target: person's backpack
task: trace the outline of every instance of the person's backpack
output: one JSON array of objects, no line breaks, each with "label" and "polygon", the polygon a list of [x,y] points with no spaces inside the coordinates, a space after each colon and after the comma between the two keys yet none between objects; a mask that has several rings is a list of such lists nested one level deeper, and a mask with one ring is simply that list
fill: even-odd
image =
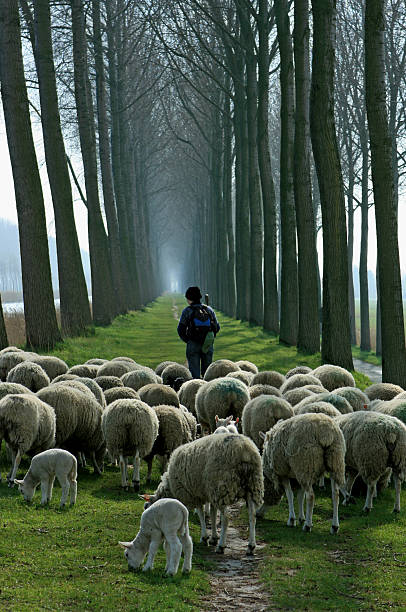
[{"label": "person's backpack", "polygon": [[212,317],[208,308],[205,305],[200,304],[191,306],[192,312],[188,327],[188,335],[190,339],[200,344],[203,344],[207,335],[212,329]]}]

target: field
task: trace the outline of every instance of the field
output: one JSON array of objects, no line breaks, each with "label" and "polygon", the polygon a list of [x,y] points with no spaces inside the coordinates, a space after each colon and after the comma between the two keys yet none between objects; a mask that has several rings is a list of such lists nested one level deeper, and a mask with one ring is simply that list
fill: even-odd
[{"label": "field", "polygon": [[[133,492],[120,491],[118,467],[108,466],[101,478],[94,476],[90,468],[81,471],[78,480],[78,502],[74,509],[58,510],[60,487],[56,485],[52,502],[48,508],[40,508],[38,491],[32,504],[26,504],[16,489],[8,489],[3,481],[0,485],[0,610],[24,611],[33,610],[206,610],[198,602],[210,592],[210,572],[215,562],[200,543],[197,519],[191,512],[190,519],[194,547],[193,570],[189,578],[179,574],[173,579],[163,578],[164,559],[162,550],[156,560],[156,569],[147,575],[129,572],[117,540],[131,540],[137,532],[143,503]],[[403,535],[406,525],[403,511],[398,515],[391,514],[395,492],[390,488],[379,495],[369,517],[362,514],[363,500],[359,498],[355,506],[340,507],[341,529],[336,537],[328,535],[332,508],[329,493],[316,490],[313,533],[308,534],[286,527],[287,507],[285,500],[266,514],[266,518],[258,521],[258,539],[266,542],[265,558],[261,566],[261,578],[270,597],[271,609],[286,610],[401,610],[406,608],[405,552]],[[96,356],[108,358],[127,355],[146,365],[153,366],[166,358],[184,362],[184,344],[177,338],[175,320],[185,303],[180,296],[164,296],[142,311],[117,318],[109,328],[97,328],[93,336],[68,340],[54,352],[72,365]],[[216,341],[215,358],[250,359],[262,369],[275,369],[285,372],[296,364],[320,365],[320,356],[301,355],[294,349],[279,346],[276,340],[258,328],[227,318],[220,313],[221,333]],[[155,464],[152,487],[141,491],[153,491],[159,479],[159,470]],[[0,464],[3,477],[8,464],[3,447]],[[364,375],[356,375],[358,385],[363,388],[370,382]],[[244,535],[246,527],[244,510],[240,522]],[[145,482],[146,466],[142,465],[141,484]],[[28,464],[26,459],[18,473],[22,476]],[[406,507],[406,495],[402,494],[402,504]]]}]

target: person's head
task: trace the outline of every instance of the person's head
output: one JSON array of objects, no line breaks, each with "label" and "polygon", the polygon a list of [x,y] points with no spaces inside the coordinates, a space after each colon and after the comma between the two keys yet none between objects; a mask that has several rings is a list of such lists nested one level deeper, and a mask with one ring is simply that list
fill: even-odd
[{"label": "person's head", "polygon": [[200,301],[202,297],[199,287],[195,286],[190,286],[186,291],[185,296],[189,304],[195,303]]}]

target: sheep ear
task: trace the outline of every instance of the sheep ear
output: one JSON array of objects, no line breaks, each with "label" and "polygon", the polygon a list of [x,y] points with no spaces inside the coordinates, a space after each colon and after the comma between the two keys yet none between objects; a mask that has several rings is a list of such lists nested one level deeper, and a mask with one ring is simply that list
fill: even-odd
[{"label": "sheep ear", "polygon": [[131,547],[132,543],[133,542],[123,542],[119,541],[118,544],[120,546],[125,549],[127,549]]},{"label": "sheep ear", "polygon": [[217,414],[215,417],[216,424],[219,420],[219,418]]},{"label": "sheep ear", "polygon": [[266,437],[266,434],[263,432],[261,431],[260,430],[259,435],[264,441]]},{"label": "sheep ear", "polygon": [[231,423],[233,419],[233,415],[230,415],[232,416],[227,417],[226,421],[226,425],[227,425]]},{"label": "sheep ear", "polygon": [[139,497],[145,501],[150,501],[150,495],[148,494],[142,494],[144,495],[139,495]]},{"label": "sheep ear", "polygon": [[18,485],[23,485],[24,481],[22,480],[14,479],[14,483]]}]

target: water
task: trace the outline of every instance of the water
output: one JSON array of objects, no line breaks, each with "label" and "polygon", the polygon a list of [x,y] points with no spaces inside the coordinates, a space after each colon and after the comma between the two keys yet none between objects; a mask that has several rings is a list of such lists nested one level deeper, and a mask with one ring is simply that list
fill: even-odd
[{"label": "water", "polygon": [[[21,302],[13,302],[3,303],[3,311],[5,314],[18,313],[24,313],[24,304],[21,300]],[[58,310],[60,307],[60,299],[58,298],[54,300],[55,306]],[[87,296],[89,297],[89,301],[91,304],[91,296]]]}]

